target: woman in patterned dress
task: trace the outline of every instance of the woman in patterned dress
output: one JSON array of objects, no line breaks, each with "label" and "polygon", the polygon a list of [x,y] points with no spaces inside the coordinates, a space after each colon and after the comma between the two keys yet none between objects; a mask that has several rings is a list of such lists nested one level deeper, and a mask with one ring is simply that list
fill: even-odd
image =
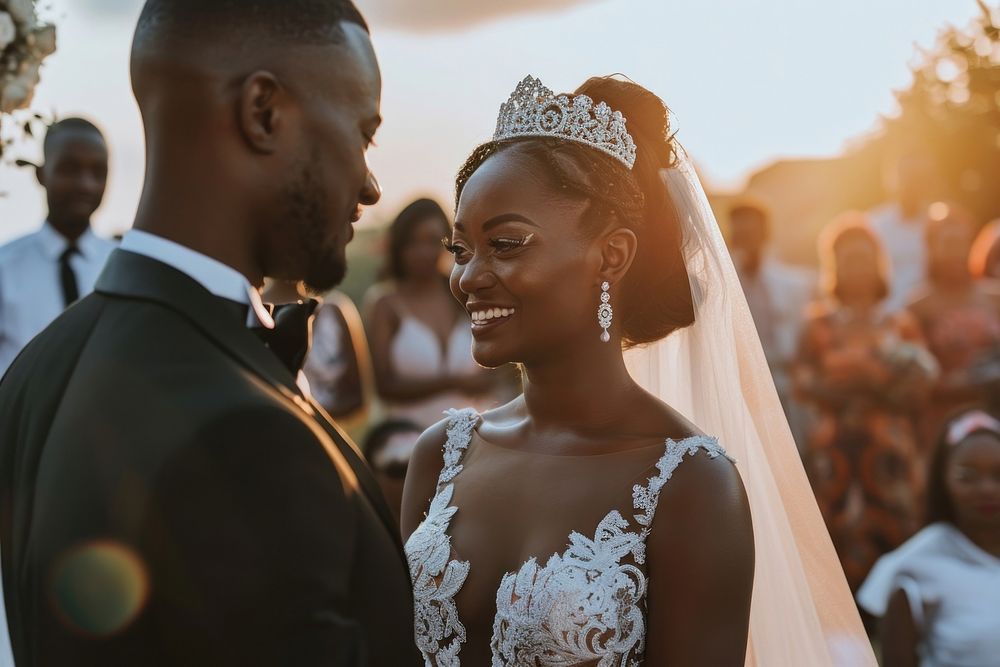
[{"label": "woman in patterned dress", "polygon": [[803,332],[794,375],[799,396],[817,411],[804,450],[804,459],[816,496],[853,591],[857,589],[878,557],[898,546],[918,528],[922,479],[913,418],[928,390],[935,364],[923,345],[918,326],[911,315],[887,313],[879,306],[889,292],[885,261],[879,242],[861,213],[841,215],[820,238],[827,299],[813,305]]},{"label": "woman in patterned dress", "polygon": [[969,259],[975,234],[975,226],[970,215],[958,207],[938,203],[931,207],[931,216],[926,233],[929,286],[908,308],[921,326],[929,348],[940,364],[941,376],[933,387],[932,400],[920,420],[921,441],[925,452],[929,450],[949,416],[961,410],[985,404],[989,400],[990,383],[978,373],[984,360],[990,355],[1000,351],[1000,283],[990,278],[977,278],[971,273]]}]

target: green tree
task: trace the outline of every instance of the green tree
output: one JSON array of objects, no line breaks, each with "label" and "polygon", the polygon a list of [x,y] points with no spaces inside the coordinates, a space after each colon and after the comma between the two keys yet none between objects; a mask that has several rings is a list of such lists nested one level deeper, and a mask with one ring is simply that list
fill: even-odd
[{"label": "green tree", "polygon": [[900,145],[918,143],[928,149],[937,161],[944,190],[951,198],[965,205],[983,220],[1000,217],[1000,27],[1000,7],[990,7],[982,0],[976,0],[980,14],[965,28],[948,26],[940,32],[933,47],[919,52],[910,87],[897,93],[900,112],[885,122],[886,133],[878,140],[883,155],[889,154]]}]

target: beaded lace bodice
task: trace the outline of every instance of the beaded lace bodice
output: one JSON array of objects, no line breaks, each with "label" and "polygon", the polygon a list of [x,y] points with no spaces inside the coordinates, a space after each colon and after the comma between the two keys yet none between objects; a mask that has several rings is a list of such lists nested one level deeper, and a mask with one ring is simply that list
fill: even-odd
[{"label": "beaded lace bodice", "polygon": [[[641,664],[645,641],[645,597],[648,581],[644,569],[646,540],[651,530],[660,491],[684,457],[703,449],[711,458],[726,454],[714,438],[698,436],[679,441],[667,440],[655,475],[633,487],[633,511],[628,519],[614,508],[599,522],[592,537],[572,531],[566,550],[552,555],[542,565],[534,557],[523,563],[517,571],[506,573],[498,584],[491,644],[492,667],[566,667],[583,663],[606,667],[635,667]],[[463,470],[462,460],[480,418],[474,410],[450,411],[444,455],[444,465],[426,517],[406,542],[405,549],[414,586],[416,642],[428,667],[459,667],[459,653],[467,635],[454,600],[470,572],[470,562],[455,559],[448,527],[459,508],[451,504],[454,491],[453,479]]]}]

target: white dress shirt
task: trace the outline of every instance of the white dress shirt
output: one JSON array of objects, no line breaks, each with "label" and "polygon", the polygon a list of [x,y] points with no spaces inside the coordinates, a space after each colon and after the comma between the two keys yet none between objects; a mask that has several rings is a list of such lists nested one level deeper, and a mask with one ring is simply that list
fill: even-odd
[{"label": "white dress shirt", "polygon": [[193,279],[214,295],[248,306],[248,327],[259,323],[267,328],[274,328],[273,320],[263,304],[259,291],[251,285],[245,276],[235,269],[217,260],[185,246],[142,230],[134,229],[125,234],[120,247],[123,250],[142,255],[169,265]]},{"label": "white dress shirt", "polygon": [[[121,244],[121,249],[154,259],[168,265],[189,276],[214,295],[249,306],[247,327],[262,326],[272,330],[275,325],[270,313],[263,303],[259,290],[250,284],[246,277],[235,269],[215,259],[180,244],[141,230],[133,229],[125,235]],[[295,380],[304,397],[311,397],[309,382],[301,370]]]},{"label": "white dress shirt", "polygon": [[777,391],[795,440],[800,447],[804,446],[808,417],[807,412],[796,399],[792,390],[791,367],[798,349],[798,343],[808,304],[817,294],[817,277],[809,270],[785,264],[768,254],[763,257],[756,275],[746,275],[737,263],[737,271],[754,320]]},{"label": "white dress shirt", "polygon": [[872,229],[881,241],[885,252],[889,260],[889,271],[890,293],[885,303],[886,309],[890,312],[898,312],[905,308],[925,283],[927,255],[925,239],[926,214],[910,219],[905,218],[898,204],[887,204],[873,210],[869,213]]},{"label": "white dress shirt", "polygon": [[[54,320],[64,309],[64,299],[60,277],[59,259],[70,243],[46,221],[38,231],[16,239],[0,248],[0,377],[4,373],[24,346]],[[79,251],[70,258],[69,263],[75,275],[80,297],[90,293],[110,253],[117,246],[114,242],[100,238],[89,229],[75,242]]]}]

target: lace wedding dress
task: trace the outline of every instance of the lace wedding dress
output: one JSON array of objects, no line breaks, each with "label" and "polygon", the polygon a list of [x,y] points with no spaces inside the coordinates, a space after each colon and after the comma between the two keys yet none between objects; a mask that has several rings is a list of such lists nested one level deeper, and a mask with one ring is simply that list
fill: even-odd
[{"label": "lace wedding dress", "polygon": [[[469,503],[469,508],[485,504],[506,509],[513,517],[522,515],[516,498],[498,498],[488,479],[480,477],[468,483],[456,497],[456,483],[466,468],[491,466],[493,479],[504,479],[503,487],[520,486],[520,496],[536,494],[544,515],[532,514],[532,523],[547,527],[580,521],[606,500],[614,505],[616,473],[637,480],[631,487],[631,507],[625,514],[612,507],[585,535],[575,531],[550,536],[565,545],[565,551],[553,553],[543,564],[531,556],[515,571],[504,572],[495,582],[496,598],[489,648],[493,667],[553,667],[585,664],[600,667],[637,667],[642,661],[646,630],[645,609],[647,578],[645,567],[645,541],[651,530],[660,492],[685,457],[704,450],[709,457],[728,456],[713,437],[698,436],[660,445],[619,453],[577,457],[516,452],[479,439],[482,448],[475,463],[465,459],[480,417],[474,410],[450,411],[443,467],[426,517],[404,545],[414,585],[416,640],[428,667],[457,667],[468,634],[456,599],[479,560],[465,560],[452,545],[451,523],[468,495],[492,501]],[[487,546],[479,544],[485,569],[495,570],[505,526],[495,519]],[[518,485],[501,473],[516,455],[525,469],[523,457],[542,457],[527,466],[538,473]],[[567,485],[586,486],[584,495],[547,506],[548,498],[562,496]],[[531,542],[527,526],[518,538]],[[608,465],[608,456],[615,457],[614,465]],[[564,487],[552,489],[546,482]]]}]

